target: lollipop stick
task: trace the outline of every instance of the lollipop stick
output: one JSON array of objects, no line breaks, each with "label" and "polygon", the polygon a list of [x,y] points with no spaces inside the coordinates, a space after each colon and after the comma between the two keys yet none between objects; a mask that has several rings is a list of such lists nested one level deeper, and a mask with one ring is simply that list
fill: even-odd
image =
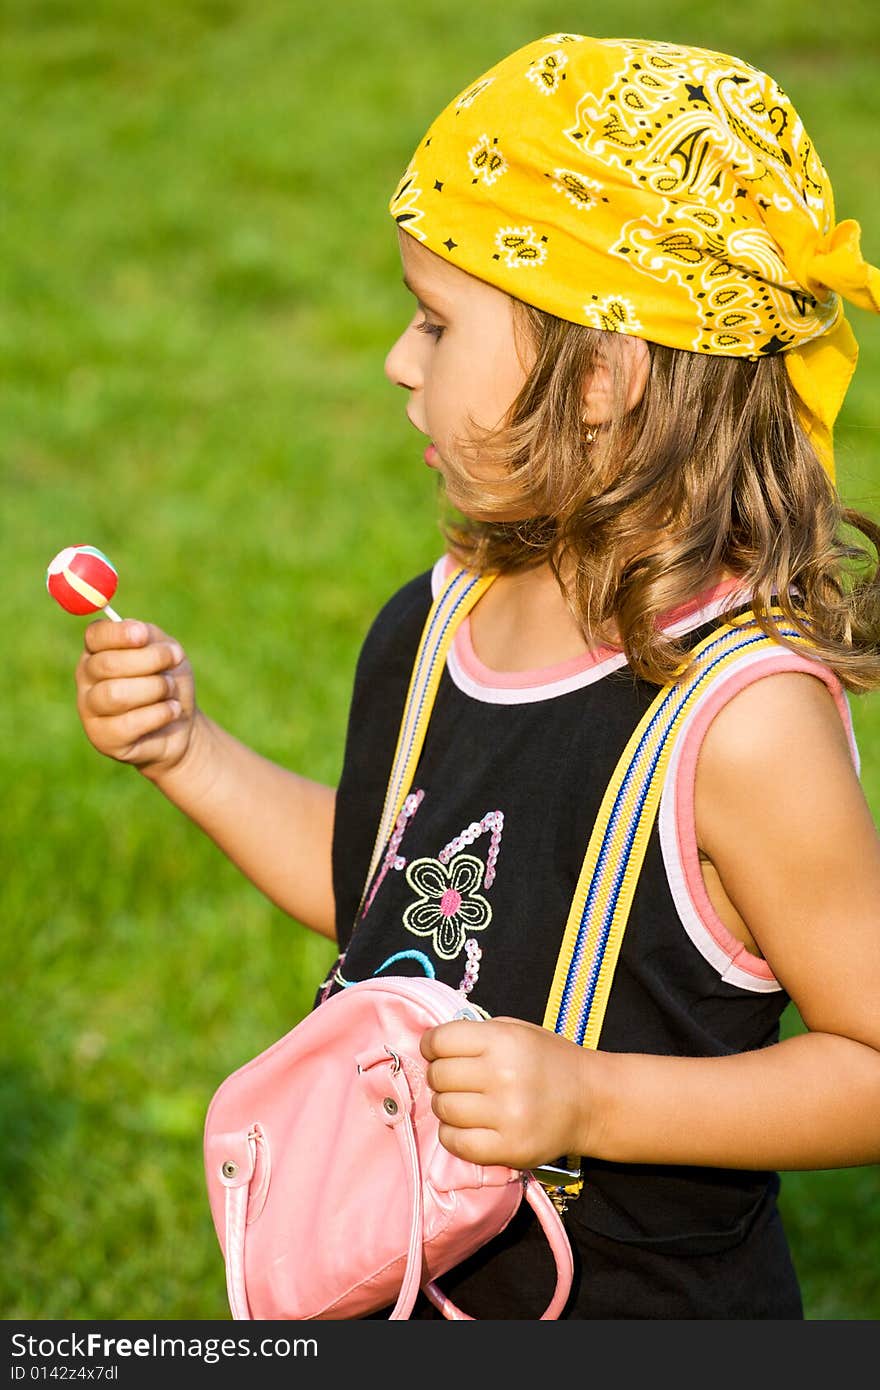
[{"label": "lollipop stick", "polygon": [[120,622],[123,621],[120,615],[108,604],[104,606],[103,611],[107,616],[107,617],[116,622]]}]

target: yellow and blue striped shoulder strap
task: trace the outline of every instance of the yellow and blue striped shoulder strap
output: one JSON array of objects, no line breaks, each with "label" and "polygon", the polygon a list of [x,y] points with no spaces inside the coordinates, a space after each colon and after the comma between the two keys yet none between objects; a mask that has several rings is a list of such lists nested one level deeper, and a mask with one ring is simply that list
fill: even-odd
[{"label": "yellow and blue striped shoulder strap", "polygon": [[479,576],[457,566],[442,586],[427,615],[412,671],[381,816],[369,867],[355,923],[359,920],[365,899],[383,851],[409,792],[418,762],[447,654],[458,626],[498,575],[493,572]]}]

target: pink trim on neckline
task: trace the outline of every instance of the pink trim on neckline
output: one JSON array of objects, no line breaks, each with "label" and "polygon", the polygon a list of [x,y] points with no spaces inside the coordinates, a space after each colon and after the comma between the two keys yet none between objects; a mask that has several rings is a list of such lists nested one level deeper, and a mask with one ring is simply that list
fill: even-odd
[{"label": "pink trim on neckline", "polygon": [[[487,688],[506,689],[534,688],[552,684],[580,674],[621,655],[620,649],[610,646],[599,647],[552,665],[520,671],[498,671],[485,665],[476,654],[472,641],[470,615],[460,623],[453,639],[455,654],[463,671],[476,684]],[[662,625],[667,628],[685,620],[705,607],[724,598],[738,587],[739,579],[732,578],[712,587],[686,603],[662,615]],[[441,579],[446,580],[457,565],[447,554]]]}]

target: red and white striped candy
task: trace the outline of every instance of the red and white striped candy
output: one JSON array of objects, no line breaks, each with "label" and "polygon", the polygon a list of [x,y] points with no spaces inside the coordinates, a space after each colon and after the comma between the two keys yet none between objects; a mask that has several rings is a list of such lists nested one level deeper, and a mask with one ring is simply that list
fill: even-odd
[{"label": "red and white striped candy", "polygon": [[100,550],[88,545],[78,545],[65,548],[57,554],[48,567],[46,582],[48,591],[65,611],[77,615],[93,613],[107,607],[117,588],[118,574],[111,562]]}]

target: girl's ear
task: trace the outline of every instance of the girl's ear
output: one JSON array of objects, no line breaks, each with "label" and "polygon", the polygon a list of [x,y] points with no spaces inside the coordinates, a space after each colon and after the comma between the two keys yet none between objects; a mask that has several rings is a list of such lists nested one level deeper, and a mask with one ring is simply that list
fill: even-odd
[{"label": "girl's ear", "polygon": [[[620,348],[619,360],[627,383],[625,405],[627,411],[632,410],[642,398],[648,378],[650,367],[650,353],[647,343],[642,339],[622,334],[608,335],[614,337],[616,346]],[[589,426],[605,424],[611,417],[615,400],[614,379],[608,356],[596,364],[584,389],[583,402],[583,420]]]}]

